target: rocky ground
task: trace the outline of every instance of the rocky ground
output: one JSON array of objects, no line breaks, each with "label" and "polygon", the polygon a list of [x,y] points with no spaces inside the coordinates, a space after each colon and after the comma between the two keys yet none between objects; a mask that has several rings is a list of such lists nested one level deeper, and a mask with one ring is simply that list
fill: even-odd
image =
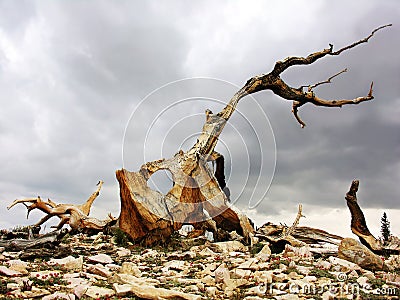
[{"label": "rocky ground", "polygon": [[[250,248],[237,241],[211,243],[204,238],[187,239],[183,237],[175,237],[169,244],[149,249],[129,244],[122,248],[123,239],[100,234],[94,236],[78,235],[65,237],[60,245],[53,249],[37,249],[15,252],[0,248],[1,299],[25,299],[30,298],[53,299],[245,299],[249,300],[264,299],[398,299],[400,295],[400,260],[398,256],[389,257],[379,265],[375,266],[369,261],[368,270],[355,263],[336,257],[335,250],[324,247],[293,247],[288,244],[282,253],[272,255],[269,246],[259,243]],[[363,253],[358,252],[358,257],[362,257],[365,261]],[[350,243],[355,240],[347,239]]]}]

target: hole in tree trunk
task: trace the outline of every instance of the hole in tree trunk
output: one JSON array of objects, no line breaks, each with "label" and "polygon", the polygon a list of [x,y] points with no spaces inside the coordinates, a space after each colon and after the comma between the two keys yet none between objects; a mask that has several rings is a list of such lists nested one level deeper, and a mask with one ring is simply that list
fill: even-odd
[{"label": "hole in tree trunk", "polygon": [[166,194],[170,191],[173,186],[172,173],[168,170],[159,170],[153,174],[149,179],[148,182],[148,186],[152,189],[158,191],[163,194],[165,195]]}]

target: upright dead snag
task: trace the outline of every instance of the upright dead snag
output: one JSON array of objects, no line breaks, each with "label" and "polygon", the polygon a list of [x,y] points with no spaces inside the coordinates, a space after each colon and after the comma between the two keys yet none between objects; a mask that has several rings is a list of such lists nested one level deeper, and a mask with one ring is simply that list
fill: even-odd
[{"label": "upright dead snag", "polygon": [[[206,110],[206,118],[202,130],[194,146],[186,152],[180,150],[173,158],[154,161],[143,164],[138,172],[130,172],[124,169],[116,171],[116,175],[120,185],[121,209],[119,220],[120,227],[136,241],[141,241],[149,245],[166,239],[176,230],[186,223],[192,224],[202,222],[210,218],[216,223],[216,227],[228,231],[235,230],[247,239],[255,233],[247,217],[232,205],[228,204],[228,197],[223,191],[224,178],[218,169],[218,177],[207,167],[207,162],[217,155],[214,150],[220,134],[242,98],[250,94],[265,90],[270,90],[277,95],[293,102],[293,111],[294,116],[301,126],[306,126],[298,114],[298,109],[306,103],[311,103],[318,106],[339,107],[349,104],[356,104],[373,99],[372,90],[372,83],[367,95],[353,99],[327,100],[317,97],[312,89],[329,81],[345,71],[339,72],[327,80],[316,84],[297,88],[291,87],[280,78],[281,74],[292,66],[301,65],[308,65],[328,55],[338,55],[345,51],[367,42],[378,30],[392,25],[388,24],[375,29],[369,36],[334,52],[332,44],[328,48],[311,54],[306,57],[289,57],[276,63],[271,72],[250,78],[241,89],[236,92],[225,107],[219,113],[213,114],[210,110]],[[157,170],[168,170],[171,174],[173,181],[173,187],[165,194],[150,189],[146,182]]]},{"label": "upright dead snag", "polygon": [[358,236],[361,242],[372,250],[377,251],[382,251],[382,245],[370,232],[367,226],[365,218],[363,213],[357,201],[357,196],[356,194],[358,190],[359,184],[359,180],[353,180],[350,189],[347,193],[345,197],[347,204],[351,214],[351,228],[352,232]]},{"label": "upright dead snag", "polygon": [[400,251],[400,245],[397,238],[395,238],[387,244],[385,245],[379,240],[374,237],[370,232],[367,226],[365,218],[363,213],[358,203],[357,198],[357,193],[359,185],[359,180],[353,180],[350,188],[345,197],[347,204],[351,214],[351,229],[354,234],[358,236],[361,242],[375,253],[380,255],[382,254],[386,255],[391,254],[399,255]]}]

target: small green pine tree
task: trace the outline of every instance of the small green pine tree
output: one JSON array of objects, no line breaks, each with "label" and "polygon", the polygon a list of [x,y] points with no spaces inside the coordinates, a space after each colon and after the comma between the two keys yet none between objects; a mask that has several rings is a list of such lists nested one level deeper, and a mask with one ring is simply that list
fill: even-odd
[{"label": "small green pine tree", "polygon": [[388,242],[391,235],[390,230],[390,223],[385,212],[384,212],[382,217],[381,218],[381,232],[384,242]]}]

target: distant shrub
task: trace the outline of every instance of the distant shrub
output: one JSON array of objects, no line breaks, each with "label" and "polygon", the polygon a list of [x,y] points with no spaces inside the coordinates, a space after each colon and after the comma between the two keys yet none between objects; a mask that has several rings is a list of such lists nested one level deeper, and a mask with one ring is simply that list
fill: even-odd
[{"label": "distant shrub", "polygon": [[113,234],[114,240],[116,244],[117,245],[122,247],[126,247],[128,245],[129,239],[127,234],[122,230],[118,227],[113,229]]}]

